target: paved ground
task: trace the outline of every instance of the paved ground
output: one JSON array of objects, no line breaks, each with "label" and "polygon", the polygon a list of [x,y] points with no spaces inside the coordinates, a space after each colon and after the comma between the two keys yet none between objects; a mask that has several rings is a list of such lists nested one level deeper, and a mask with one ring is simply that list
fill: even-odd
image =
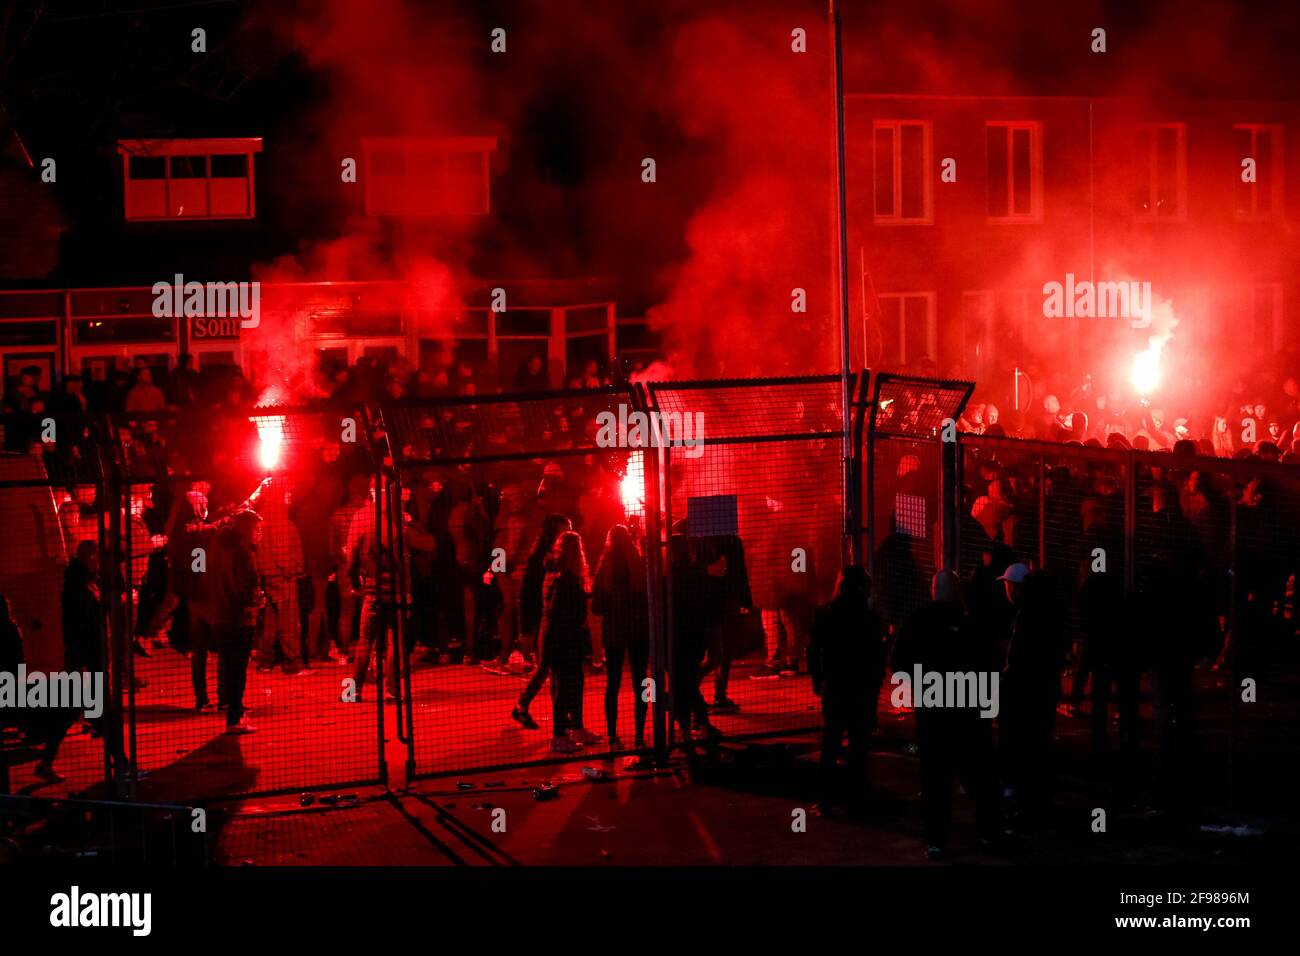
[{"label": "paved ground", "polygon": [[[149,685],[137,695],[137,746],[147,773],[139,788],[142,799],[182,800],[189,794],[285,789],[292,795],[213,805],[212,856],[227,864],[622,864],[915,863],[921,860],[917,768],[909,716],[884,709],[873,758],[877,800],[865,819],[808,817],[804,833],[791,828],[796,811],[810,811],[816,792],[816,738],[797,735],[723,745],[711,759],[690,770],[680,758],[660,771],[631,770],[599,748],[570,764],[405,781],[406,747],[397,739],[394,707],[382,706],[385,736],[379,741],[380,704],[348,705],[336,701],[347,668],[332,666],[298,678],[252,672],[248,697],[260,733],[244,738],[223,737],[221,715],[194,713],[186,660],[163,651],[140,663]],[[1236,705],[1219,675],[1202,670],[1197,691],[1201,740],[1188,790],[1198,797],[1193,827],[1176,831],[1165,816],[1151,811],[1149,744],[1140,766],[1124,771],[1089,759],[1087,717],[1058,719],[1058,812],[1045,831],[1007,853],[982,854],[974,847],[969,802],[958,796],[952,860],[998,864],[1016,861],[1166,863],[1290,859],[1299,848],[1292,776],[1300,761],[1300,683],[1294,679],[1261,681],[1258,703]],[[422,771],[545,759],[550,705],[544,692],[533,708],[543,729],[526,732],[507,717],[523,681],[464,666],[419,669],[413,677],[417,767]],[[718,721],[730,735],[809,725],[817,717],[805,678],[757,680],[753,664],[739,668],[731,689],[742,710]],[[70,738],[57,766],[71,779],[62,788],[36,787],[27,764],[13,768],[16,789],[45,796],[87,789],[102,771],[102,754],[88,735]],[[328,789],[303,808],[297,792],[329,780],[377,778],[381,746],[394,789],[336,787],[357,797],[357,805],[329,806]],[[604,676],[596,673],[587,682],[588,726],[601,727]],[[537,802],[531,792],[544,780],[558,785],[556,799]],[[1107,809],[1108,834],[1092,832],[1092,810]],[[630,721],[631,682],[625,682],[622,722]],[[583,767],[600,768],[608,779],[593,782],[582,774]]]},{"label": "paved ground", "polygon": [[[810,812],[816,789],[816,740],[806,735],[722,745],[712,761],[690,770],[680,758],[664,770],[627,770],[621,761],[588,759],[561,766],[426,780],[390,794],[356,789],[358,806],[302,809],[294,799],[249,802],[221,822],[213,841],[215,859],[230,865],[305,864],[520,865],[922,864],[918,763],[910,744],[910,715],[885,715],[873,760],[877,797],[865,818],[818,818]],[[1054,817],[1043,830],[996,853],[982,852],[975,843],[970,802],[958,794],[950,862],[995,865],[1042,863],[1156,865],[1257,863],[1289,860],[1300,847],[1300,829],[1288,781],[1298,760],[1295,688],[1272,684],[1263,690],[1276,701],[1237,713],[1237,746],[1229,767],[1226,699],[1210,674],[1204,676],[1202,713],[1208,729],[1192,786],[1201,799],[1190,826],[1175,826],[1167,815],[1150,810],[1149,753],[1135,772],[1121,775],[1087,759],[1087,719],[1060,719],[1057,749],[1063,769]],[[1108,811],[1107,834],[1092,832],[1092,810],[1100,806]],[[558,796],[545,802],[534,799],[533,790],[544,781],[557,785]],[[601,768],[609,779],[592,782],[582,768]],[[791,826],[799,810],[809,811],[803,833]]]}]

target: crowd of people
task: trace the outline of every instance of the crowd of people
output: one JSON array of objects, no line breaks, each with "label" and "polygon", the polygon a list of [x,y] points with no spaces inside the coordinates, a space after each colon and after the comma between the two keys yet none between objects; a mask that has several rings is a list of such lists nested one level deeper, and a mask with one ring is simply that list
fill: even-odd
[{"label": "crowd of people", "polygon": [[1010,412],[977,392],[958,425],[965,432],[1103,447],[1171,452],[1180,441],[1199,455],[1234,458],[1257,457],[1265,461],[1300,462],[1300,375],[1282,375],[1275,384],[1267,379],[1249,384],[1241,380],[1225,394],[1169,404],[1159,398],[1132,396],[1126,401],[1121,391],[1096,385],[1090,375],[1068,392],[1050,393],[1030,400],[1022,412]]},{"label": "crowd of people", "polygon": [[[362,702],[372,688],[395,701],[404,660],[416,667],[477,667],[524,683],[502,723],[539,731],[531,703],[549,684],[551,751],[645,749],[648,711],[659,692],[687,744],[718,736],[714,715],[739,710],[728,691],[733,661],[760,653],[770,674],[808,674],[823,712],[823,811],[841,800],[834,776],[845,736],[854,800],[862,794],[883,679],[890,670],[989,671],[1002,675],[1003,701],[996,723],[967,713],[917,711],[926,838],[932,856],[941,856],[948,841],[951,782],[959,776],[975,800],[981,835],[994,840],[1003,823],[1001,788],[1017,824],[1032,823],[1050,800],[1053,723],[1080,713],[1089,696],[1094,747],[1108,752],[1112,705],[1117,706],[1121,755],[1137,754],[1139,687],[1149,680],[1162,795],[1173,804],[1195,744],[1193,671],[1197,664],[1258,659],[1286,638],[1300,553],[1297,488],[1264,467],[1250,480],[1201,469],[1189,455],[1210,450],[1147,413],[1138,432],[1091,432],[1087,413],[1065,413],[1050,395],[1033,435],[1055,442],[1171,450],[1167,464],[1138,464],[1134,587],[1126,587],[1124,463],[1086,454],[1047,464],[1005,445],[974,448],[963,472],[962,553],[981,560],[931,576],[922,573],[915,528],[896,520],[875,554],[875,583],[859,565],[845,568],[829,602],[819,578],[797,592],[757,583],[773,577],[766,545],[729,534],[695,534],[680,520],[669,538],[668,686],[651,685],[651,607],[641,515],[619,493],[628,456],[579,453],[596,407],[581,396],[556,396],[544,429],[552,453],[511,456],[519,422],[478,437],[448,410],[421,409],[369,443],[280,422],[284,448],[267,478],[253,390],[237,369],[201,379],[183,362],[160,387],[143,367],[117,398],[84,394],[73,376],[55,397],[35,393],[25,375],[9,402],[5,444],[42,455],[49,475],[69,477],[56,503],[68,557],[62,595],[64,648],[69,669],[103,669],[103,655],[101,591],[128,593],[133,654],[186,653],[196,712],[224,711],[229,734],[254,733],[244,698],[249,667],[287,679],[328,666],[348,666],[355,686],[340,702]],[[89,431],[61,431],[58,443],[42,442],[22,422],[46,410],[101,409],[116,410],[125,481],[120,566],[99,568],[102,510],[95,483],[78,479]],[[467,366],[409,370],[377,360],[321,375],[335,401],[363,404],[410,396],[475,395],[480,382]],[[399,440],[402,460],[489,444],[493,465],[390,467]],[[43,748],[39,775],[54,780],[53,757],[73,721],[30,729]],[[999,435],[1000,413],[988,403],[970,406],[961,425],[966,432]],[[1289,461],[1295,450],[1264,438],[1231,454],[1257,462]],[[603,739],[587,725],[585,684],[603,676]],[[548,384],[539,356],[520,367],[513,389],[540,392]],[[935,482],[912,468],[917,485],[900,498],[926,499],[922,514],[938,515]],[[19,626],[3,614],[6,660],[22,658]],[[928,419],[919,399],[886,410],[903,421]],[[376,474],[400,482],[401,496],[376,494]],[[587,368],[574,386],[604,383],[598,368]],[[216,655],[215,701],[207,684]]]}]

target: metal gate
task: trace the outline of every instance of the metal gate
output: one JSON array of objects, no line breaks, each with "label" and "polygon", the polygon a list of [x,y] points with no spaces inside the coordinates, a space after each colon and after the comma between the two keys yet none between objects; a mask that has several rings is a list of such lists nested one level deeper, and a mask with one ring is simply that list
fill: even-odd
[{"label": "metal gate", "polygon": [[[265,407],[222,414],[209,410],[114,417],[111,425],[119,484],[123,623],[115,635],[115,653],[123,662],[129,795],[144,800],[215,799],[384,781],[382,697],[374,689],[383,672],[345,666],[344,654],[356,650],[354,619],[379,582],[365,575],[366,558],[375,550],[381,500],[374,494],[375,467],[366,417],[350,407]],[[232,732],[240,700],[245,710],[242,726]]]},{"label": "metal gate", "polygon": [[[658,510],[644,479],[645,453],[627,445],[626,422],[641,407],[635,389],[611,387],[591,390],[428,400],[385,405],[381,414],[394,462],[387,486],[388,524],[395,553],[401,555],[397,580],[401,656],[397,660],[402,701],[399,733],[408,747],[411,775],[425,776],[571,759],[580,745],[583,753],[610,756],[649,749],[655,730],[643,681],[649,674],[651,585],[644,555],[645,516]],[[575,595],[570,625],[548,630],[544,606],[552,607],[550,586],[565,532],[574,532],[586,557],[586,579],[573,585],[594,594],[590,610]],[[612,530],[618,528],[631,566],[605,576],[599,563]],[[615,583],[601,593],[602,576]]]}]

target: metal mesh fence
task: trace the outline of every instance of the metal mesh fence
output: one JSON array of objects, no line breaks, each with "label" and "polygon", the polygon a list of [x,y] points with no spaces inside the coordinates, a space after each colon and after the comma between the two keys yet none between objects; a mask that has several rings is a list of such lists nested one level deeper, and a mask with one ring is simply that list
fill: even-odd
[{"label": "metal mesh fence", "polygon": [[368,668],[345,666],[354,648],[352,617],[376,586],[363,571],[375,547],[377,503],[372,492],[374,468],[364,419],[348,410],[269,407],[191,419],[187,415],[125,416],[110,423],[122,457],[121,578],[126,604],[120,647],[129,720],[126,742],[137,796],[144,799],[233,796],[376,780],[381,777],[380,706]]},{"label": "metal mesh fence", "polygon": [[1268,708],[1242,708],[1242,680],[1250,679],[1275,707],[1295,696],[1300,647],[1296,643],[1295,583],[1300,551],[1300,478],[1294,467],[1265,462],[1085,447],[962,435],[960,563],[971,608],[995,634],[1006,634],[1011,612],[997,577],[1017,561],[1041,572],[1061,624],[1063,643],[1062,710],[1068,715],[1089,713],[1094,747],[1105,749],[1117,741],[1134,754],[1144,742],[1156,756],[1157,781],[1175,794],[1194,754],[1216,744],[1231,753],[1224,779],[1229,800],[1233,774],[1279,775],[1275,760],[1240,743],[1242,721],[1263,718]]},{"label": "metal mesh fence", "polygon": [[0,453],[0,524],[4,544],[0,564],[0,676],[8,685],[0,714],[0,792],[26,793],[39,788],[45,796],[85,792],[104,796],[105,742],[111,724],[108,665],[105,652],[106,616],[100,581],[101,525],[106,497],[99,462],[89,438],[89,423],[81,416],[6,415],[0,421],[5,450]]},{"label": "metal mesh fence", "polygon": [[402,404],[384,408],[383,419],[396,463],[388,516],[403,561],[400,567],[402,658],[404,716],[414,773],[436,774],[569,758],[577,752],[602,756],[644,750],[653,736],[649,713],[650,617],[644,550],[646,498],[644,450],[627,447],[638,442],[635,393],[624,388]]},{"label": "metal mesh fence", "polygon": [[661,384],[649,387],[656,412],[682,424],[678,433],[691,439],[666,446],[665,510],[672,537],[668,554],[671,613],[666,616],[675,733],[714,729],[728,738],[817,727],[822,720],[807,673],[806,653],[816,607],[830,598],[840,565],[844,525],[841,384],[836,376],[814,378]]},{"label": "metal mesh fence", "polygon": [[970,395],[972,383],[878,374],[874,381],[867,441],[867,485],[865,509],[877,612],[885,626],[895,631],[928,599],[930,578],[943,563],[947,482],[953,478],[944,471],[944,446],[956,442],[955,422]]}]

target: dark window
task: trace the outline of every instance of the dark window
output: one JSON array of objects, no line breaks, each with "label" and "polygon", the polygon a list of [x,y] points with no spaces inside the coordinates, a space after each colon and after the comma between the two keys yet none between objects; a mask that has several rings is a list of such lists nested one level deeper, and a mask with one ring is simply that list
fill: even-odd
[{"label": "dark window", "polygon": [[902,208],[901,213],[904,218],[923,218],[926,212],[925,205],[925,179],[927,172],[924,167],[924,127],[918,124],[907,124],[901,127],[901,190]]},{"label": "dark window", "polygon": [[211,157],[211,177],[216,178],[246,178],[248,174],[248,157],[243,154],[232,154],[230,155],[215,155]]},{"label": "dark window", "polygon": [[165,157],[131,156],[129,160],[129,178],[136,180],[165,179],[166,175]]},{"label": "dark window", "polygon": [[886,127],[875,129],[874,140],[875,178],[875,213],[879,216],[893,216],[897,213],[894,207],[894,150],[893,146],[894,130]]},{"label": "dark window", "polygon": [[1013,215],[1026,215],[1032,214],[1031,197],[1031,130],[1021,128],[1012,130],[1013,180]]},{"label": "dark window", "polygon": [[1009,186],[1008,167],[1009,162],[1007,132],[1004,126],[989,126],[987,130],[987,172],[988,194],[988,215],[992,217],[1004,217],[1008,215]]},{"label": "dark window", "polygon": [[174,342],[176,335],[176,320],[171,318],[140,317],[121,319],[81,320],[74,322],[74,341],[78,344],[128,342]]},{"label": "dark window", "polygon": [[551,325],[549,311],[544,310],[529,311],[504,312],[496,314],[496,329],[498,335],[526,335],[549,336]]},{"label": "dark window", "polygon": [[174,179],[182,179],[203,178],[207,177],[207,156],[172,156],[170,160],[170,176]]}]

